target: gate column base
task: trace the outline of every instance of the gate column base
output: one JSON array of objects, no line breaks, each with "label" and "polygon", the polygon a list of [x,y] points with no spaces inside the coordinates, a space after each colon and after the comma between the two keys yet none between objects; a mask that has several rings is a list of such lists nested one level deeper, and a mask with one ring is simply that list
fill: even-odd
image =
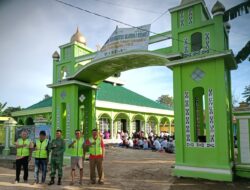
[{"label": "gate column base", "polygon": [[176,165],[174,169],[174,176],[180,177],[184,177],[199,178],[211,180],[220,181],[225,181],[232,182],[233,180],[233,176],[232,169],[230,168],[227,169],[223,168],[208,168],[198,167],[188,166],[184,166]]}]

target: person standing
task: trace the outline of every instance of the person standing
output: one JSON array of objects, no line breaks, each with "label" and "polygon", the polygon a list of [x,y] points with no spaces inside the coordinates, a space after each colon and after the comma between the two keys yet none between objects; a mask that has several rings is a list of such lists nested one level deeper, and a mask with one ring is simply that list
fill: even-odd
[{"label": "person standing", "polygon": [[24,182],[27,183],[28,177],[28,164],[31,158],[31,151],[32,145],[31,140],[27,138],[28,136],[27,131],[23,130],[21,133],[21,138],[17,139],[16,144],[16,151],[17,149],[16,158],[16,176],[15,183],[19,183],[20,179],[20,177],[21,167],[23,166],[24,173],[23,178]]},{"label": "person standing", "polygon": [[91,184],[95,184],[96,182],[96,176],[95,169],[97,168],[99,180],[98,181],[99,184],[104,184],[103,179],[104,181],[103,163],[103,159],[105,155],[105,150],[103,140],[98,134],[98,133],[97,129],[93,129],[92,132],[92,136],[87,140],[85,144],[89,147],[89,151],[90,155],[89,157],[90,169],[90,182]]},{"label": "person standing", "polygon": [[78,167],[80,171],[80,182],[79,180],[80,185],[82,185],[83,171],[83,162],[85,157],[84,146],[84,137],[82,137],[80,130],[75,130],[75,140],[74,138],[71,144],[69,144],[68,148],[71,149],[71,174],[72,180],[70,184],[70,185],[74,185],[75,177],[75,173],[76,167]]},{"label": "person standing", "polygon": [[49,147],[49,141],[50,140],[46,139],[46,132],[44,131],[40,131],[39,135],[39,139],[36,140],[34,145],[35,151],[34,158],[35,156],[35,170],[34,174],[35,180],[35,184],[38,184],[39,182],[39,170],[41,169],[42,174],[42,178],[41,183],[45,183],[46,176],[47,170],[47,166],[49,154],[48,145]]},{"label": "person standing", "polygon": [[62,171],[63,163],[63,157],[65,149],[65,143],[63,139],[62,138],[62,131],[58,129],[56,132],[56,139],[53,139],[51,143],[50,142],[49,150],[51,150],[52,151],[51,156],[51,173],[50,175],[51,179],[48,185],[52,185],[56,182],[55,181],[56,170],[58,170],[58,181],[57,185],[61,185],[61,181],[63,174],[63,169]]}]

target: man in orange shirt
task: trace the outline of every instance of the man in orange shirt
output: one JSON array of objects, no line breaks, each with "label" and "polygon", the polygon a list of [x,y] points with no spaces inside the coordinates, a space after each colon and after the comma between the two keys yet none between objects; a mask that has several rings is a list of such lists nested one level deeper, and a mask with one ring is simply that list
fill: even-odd
[{"label": "man in orange shirt", "polygon": [[89,156],[90,164],[90,180],[91,184],[95,184],[96,182],[96,177],[95,168],[97,168],[99,180],[98,181],[99,184],[104,184],[103,179],[104,179],[103,164],[103,159],[105,155],[105,150],[103,140],[98,134],[98,130],[97,129],[93,129],[92,131],[92,135],[86,142],[86,146],[90,147],[89,148],[90,158]]}]

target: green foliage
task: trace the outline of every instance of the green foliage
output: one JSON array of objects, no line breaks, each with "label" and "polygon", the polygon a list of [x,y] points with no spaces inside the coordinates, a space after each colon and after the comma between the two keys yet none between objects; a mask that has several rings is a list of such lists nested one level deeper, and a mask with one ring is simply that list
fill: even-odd
[{"label": "green foliage", "polygon": [[0,103],[0,116],[3,115],[4,108],[6,107],[7,103],[6,101],[5,103],[1,104],[3,103]]},{"label": "green foliage", "polygon": [[161,95],[156,101],[162,104],[164,104],[170,107],[173,107],[174,103],[173,102],[173,97],[172,97],[167,94],[168,95]]},{"label": "green foliage", "polygon": [[8,107],[3,111],[2,115],[7,116],[11,116],[11,113],[16,111],[20,111],[21,109],[21,107],[19,106],[17,107]]},{"label": "green foliage", "polygon": [[244,92],[242,94],[244,99],[245,97],[245,101],[248,103],[250,103],[250,85],[248,85],[247,87],[246,85]]},{"label": "green foliage", "polygon": [[47,99],[51,98],[51,96],[47,94],[44,95],[44,100]]},{"label": "green foliage", "polygon": [[18,121],[18,125],[24,125],[24,123],[22,119],[19,119]]}]

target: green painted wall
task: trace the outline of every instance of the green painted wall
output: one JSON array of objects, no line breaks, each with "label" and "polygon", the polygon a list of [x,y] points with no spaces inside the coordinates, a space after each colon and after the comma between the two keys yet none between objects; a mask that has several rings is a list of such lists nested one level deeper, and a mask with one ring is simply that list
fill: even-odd
[{"label": "green painted wall", "polygon": [[[233,177],[232,172],[232,163],[234,156],[232,145],[231,109],[231,96],[230,69],[229,64],[224,57],[211,59],[206,59],[205,56],[215,54],[228,49],[225,41],[227,34],[224,28],[223,15],[219,14],[211,18],[203,4],[198,1],[188,6],[182,5],[171,10],[172,22],[173,46],[173,51],[183,53],[185,59],[200,57],[192,62],[172,67],[174,75],[174,99],[175,125],[176,147],[176,166],[173,173],[177,176],[198,177],[215,180],[232,181]],[[202,88],[204,91],[204,97],[205,103],[201,108],[200,104],[195,110],[195,98],[199,92],[193,92],[197,88]],[[197,119],[200,125],[205,128],[199,132],[206,135],[206,142],[197,139],[196,130]],[[191,41],[195,33],[200,33],[201,39],[201,50],[193,50],[196,43],[200,44],[199,41]],[[205,118],[205,125],[203,126],[203,114]],[[202,101],[201,96],[197,102]],[[200,118],[196,117],[198,111]],[[201,111],[202,107],[206,112]]]}]

